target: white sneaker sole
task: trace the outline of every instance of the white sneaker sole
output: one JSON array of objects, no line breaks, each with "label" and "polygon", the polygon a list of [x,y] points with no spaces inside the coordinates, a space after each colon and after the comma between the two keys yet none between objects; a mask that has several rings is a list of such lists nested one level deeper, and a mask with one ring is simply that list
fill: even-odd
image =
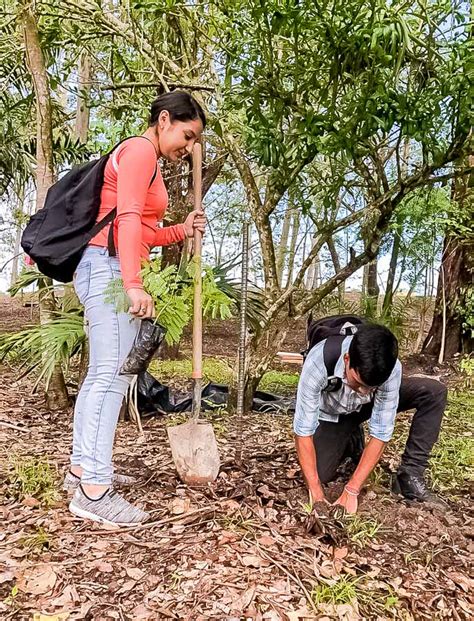
[{"label": "white sneaker sole", "polygon": [[88,519],[95,522],[109,525],[113,526],[124,527],[130,527],[137,526],[144,523],[148,519],[148,515],[142,522],[133,522],[129,523],[125,522],[114,522],[106,519],[98,515],[76,506],[71,502],[69,506],[69,510],[76,516],[84,519]]}]

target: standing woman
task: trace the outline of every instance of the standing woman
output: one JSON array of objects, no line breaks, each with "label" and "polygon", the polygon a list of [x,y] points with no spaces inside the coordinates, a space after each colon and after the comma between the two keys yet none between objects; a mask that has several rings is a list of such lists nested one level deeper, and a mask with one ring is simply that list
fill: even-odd
[{"label": "standing woman", "polygon": [[[153,299],[144,290],[140,275],[142,261],[148,258],[150,248],[182,242],[186,237],[193,237],[195,229],[204,232],[205,220],[203,211],[192,211],[182,224],[159,228],[169,201],[158,163],[159,158],[176,161],[191,153],[207,122],[202,108],[190,94],[175,90],[157,98],[152,104],[149,127],[142,136],[127,139],[116,148],[106,164],[98,221],[117,205],[117,215],[112,225],[117,256],[109,256],[108,247],[109,226],[104,228],[89,244],[78,266],[74,279],[75,290],[84,308],[89,327],[89,342],[90,358],[88,373],[79,393],[74,412],[73,445],[70,470],[66,475],[64,489],[75,492],[69,507],[73,514],[99,522],[117,525],[129,525],[146,521],[148,514],[125,500],[114,489],[136,483],[134,478],[114,473],[112,462],[113,442],[121,405],[133,376],[119,375],[120,367],[132,347],[141,320],[153,316]],[[121,277],[131,303],[128,313],[117,311],[113,303],[105,302],[104,293],[111,281]]]}]

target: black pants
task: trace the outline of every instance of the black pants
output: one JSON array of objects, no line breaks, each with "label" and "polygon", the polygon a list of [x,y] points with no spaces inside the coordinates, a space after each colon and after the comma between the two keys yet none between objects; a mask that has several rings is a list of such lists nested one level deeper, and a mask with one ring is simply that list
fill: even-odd
[{"label": "black pants", "polygon": [[[398,412],[415,409],[407,443],[402,457],[399,471],[422,474],[426,468],[432,448],[438,437],[447,398],[447,388],[437,380],[418,377],[402,378],[400,389]],[[360,411],[353,414],[341,415],[337,423],[321,421],[313,437],[317,456],[317,468],[320,479],[324,484],[334,478],[338,467],[346,455],[348,450],[359,432],[360,425],[371,417],[373,403],[363,405]]]}]

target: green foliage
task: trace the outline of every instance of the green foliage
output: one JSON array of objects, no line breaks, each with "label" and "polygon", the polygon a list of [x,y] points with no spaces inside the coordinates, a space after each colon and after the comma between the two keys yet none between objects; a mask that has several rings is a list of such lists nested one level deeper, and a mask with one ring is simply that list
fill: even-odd
[{"label": "green foliage", "polygon": [[369,582],[365,581],[359,576],[354,577],[344,574],[333,580],[322,581],[314,587],[311,593],[311,597],[316,605],[323,604],[335,606],[342,605],[349,605],[356,606],[363,615],[367,618],[379,618],[378,615],[384,615],[394,611],[398,604],[398,599],[394,593],[392,587],[385,583],[378,581],[373,585]]},{"label": "green foliage", "polygon": [[38,370],[34,388],[43,380],[47,389],[56,365],[60,364],[64,371],[68,369],[71,357],[79,352],[85,340],[85,335],[82,314],[76,313],[55,312],[52,321],[43,325],[37,325],[31,326],[17,333],[0,335],[0,361],[6,359],[18,362],[22,367],[26,366],[25,374],[31,373],[34,369]]},{"label": "green foliage", "polygon": [[32,285],[42,285],[44,289],[52,289],[52,287],[46,284],[48,280],[46,276],[45,276],[34,267],[29,267],[22,270],[17,279],[11,286],[8,291],[11,296],[14,297],[23,290]]},{"label": "green foliage", "polygon": [[14,497],[20,500],[26,496],[32,496],[44,506],[49,507],[55,504],[59,498],[57,487],[57,472],[50,463],[42,458],[14,456],[11,460],[11,471],[9,477],[9,490]]},{"label": "green foliage", "polygon": [[362,548],[363,547],[372,540],[381,532],[382,526],[375,518],[369,517],[362,514],[357,514],[353,515],[347,515],[343,517],[344,527],[349,536],[350,540],[357,546]]},{"label": "green foliage", "polygon": [[407,302],[405,298],[401,296],[393,299],[392,304],[384,309],[379,307],[378,302],[375,298],[368,296],[362,296],[359,302],[355,307],[355,312],[360,315],[373,322],[383,325],[392,331],[399,341],[402,346],[405,345],[409,336],[409,331],[413,302],[411,301]]},{"label": "green foliage", "polygon": [[[168,265],[162,270],[160,257],[146,263],[141,272],[144,288],[151,296],[154,302],[156,319],[166,330],[165,338],[167,343],[171,344],[179,342],[184,329],[192,319],[193,313],[195,266],[193,260],[185,266]],[[204,266],[202,276],[202,300],[204,317],[223,319],[229,319],[232,315],[233,302],[226,293],[222,291],[212,269]],[[118,309],[124,311],[128,310],[129,303],[120,278],[111,282],[105,292],[106,300],[110,303],[114,303]]]},{"label": "green foliage", "polygon": [[272,370],[265,373],[259,384],[259,390],[273,392],[277,393],[281,392],[288,393],[295,393],[299,379],[299,373],[290,373],[274,370]]},{"label": "green foliage", "polygon": [[440,437],[434,448],[430,461],[429,475],[435,489],[443,491],[449,490],[455,494],[469,482],[474,481],[474,440],[471,431],[474,427],[474,396],[471,391],[450,394]]},{"label": "green foliage", "polygon": [[[167,381],[171,379],[191,377],[192,368],[192,362],[189,358],[182,360],[153,360],[150,365],[150,372],[156,375],[162,381]],[[232,369],[224,359],[213,358],[205,356],[203,359],[203,375],[208,380],[220,384],[228,384],[232,378]]]},{"label": "green foliage", "polygon": [[[190,377],[192,369],[192,361],[189,359],[181,360],[154,360],[150,365],[150,372],[156,375],[160,380],[164,382],[178,378]],[[264,374],[259,385],[260,390],[275,392],[294,393],[298,384],[299,376],[297,373],[288,373],[275,370],[271,370]],[[220,384],[228,384],[232,381],[233,371],[226,360],[222,358],[204,357],[203,362],[203,371],[204,377],[210,381]]]},{"label": "green foliage", "polygon": [[42,526],[35,529],[35,532],[20,539],[20,543],[23,548],[27,550],[28,554],[33,555],[41,554],[44,551],[48,551],[51,547],[51,534],[45,530]]}]

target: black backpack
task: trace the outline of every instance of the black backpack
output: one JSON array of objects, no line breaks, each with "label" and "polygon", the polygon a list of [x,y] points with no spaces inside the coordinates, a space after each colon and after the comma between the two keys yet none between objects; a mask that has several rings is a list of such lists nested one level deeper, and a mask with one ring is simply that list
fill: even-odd
[{"label": "black backpack", "polygon": [[[105,167],[111,154],[123,141],[120,141],[110,152],[95,160],[74,168],[49,188],[45,201],[44,207],[31,217],[23,233],[21,241],[22,248],[35,262],[42,273],[58,281],[65,283],[71,281],[78,264],[87,245],[101,230],[115,219],[117,211],[115,206],[101,221],[96,222],[99,210]],[[110,227],[108,248],[111,256],[116,255],[113,238],[113,227]],[[149,185],[153,183],[157,170]]]},{"label": "black backpack", "polygon": [[368,322],[364,319],[355,315],[346,314],[327,317],[315,321],[310,314],[307,323],[307,349],[303,352],[304,360],[315,345],[326,339],[323,350],[323,357],[328,376],[328,384],[324,390],[328,392],[338,391],[341,386],[341,378],[334,376],[335,367],[341,354],[342,342],[346,337],[356,333],[358,326]]}]

